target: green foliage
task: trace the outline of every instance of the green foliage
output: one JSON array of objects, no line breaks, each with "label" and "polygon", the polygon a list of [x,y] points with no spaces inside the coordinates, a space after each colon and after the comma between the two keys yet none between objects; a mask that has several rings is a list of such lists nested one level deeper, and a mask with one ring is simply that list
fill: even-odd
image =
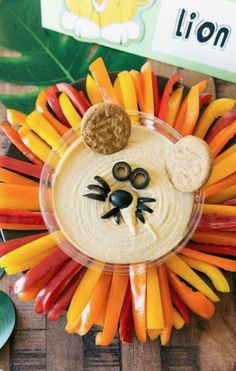
[{"label": "green foliage", "polygon": [[16,320],[14,307],[12,302],[4,292],[0,291],[0,349],[1,349],[11,335],[15,325],[15,318]]}]

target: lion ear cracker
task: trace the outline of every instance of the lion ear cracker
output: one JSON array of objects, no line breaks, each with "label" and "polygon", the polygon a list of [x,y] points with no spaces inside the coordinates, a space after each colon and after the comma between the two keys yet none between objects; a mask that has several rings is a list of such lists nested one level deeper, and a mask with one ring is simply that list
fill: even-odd
[{"label": "lion ear cracker", "polygon": [[177,190],[183,192],[192,192],[196,191],[206,184],[211,174],[213,163],[213,157],[210,148],[204,140],[190,135],[180,139],[177,143],[176,142],[168,152],[166,159],[166,169],[172,183]]},{"label": "lion ear cracker", "polygon": [[101,103],[90,107],[83,117],[81,124],[81,134],[85,144],[94,151],[101,154],[106,155],[112,154],[121,150],[126,146],[131,133],[131,121],[129,116],[126,111],[117,105],[109,103]]}]

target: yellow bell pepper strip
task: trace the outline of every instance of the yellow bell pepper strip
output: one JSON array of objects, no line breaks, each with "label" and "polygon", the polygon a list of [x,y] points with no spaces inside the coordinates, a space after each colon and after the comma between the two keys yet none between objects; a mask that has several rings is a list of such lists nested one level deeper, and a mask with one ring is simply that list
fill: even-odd
[{"label": "yellow bell pepper strip", "polygon": [[53,236],[54,234],[47,235],[42,237],[36,240],[30,242],[13,251],[10,252],[2,257],[1,256],[0,262],[0,266],[3,268],[10,266],[12,266],[17,263],[18,264],[22,263],[28,259],[30,259],[47,251],[50,250],[56,246],[56,243]]},{"label": "yellow bell pepper strip", "polygon": [[117,328],[126,292],[129,281],[129,275],[120,274],[114,271],[111,284],[109,295],[106,312],[104,325],[103,330],[96,335],[96,345],[105,346],[109,345],[112,341],[115,335]]},{"label": "yellow bell pepper strip", "polygon": [[223,115],[226,112],[232,110],[234,106],[236,101],[234,99],[226,98],[219,98],[211,103],[206,109],[201,116],[194,132],[194,135],[200,138],[204,138],[208,130],[209,129],[216,118]]},{"label": "yellow bell pepper strip", "polygon": [[156,339],[160,336],[161,332],[161,330],[147,330],[148,335],[151,341],[155,340]]},{"label": "yellow bell pepper strip", "polygon": [[227,216],[236,216],[236,208],[233,206],[224,205],[208,204],[204,204],[203,207],[202,211],[204,215],[208,215],[215,214]]},{"label": "yellow bell pepper strip", "polygon": [[181,255],[181,259],[190,267],[207,275],[210,279],[217,290],[221,292],[230,292],[230,288],[228,283],[226,279],[219,268],[211,264],[207,263],[194,259]]},{"label": "yellow bell pepper strip", "polygon": [[80,325],[77,331],[77,332],[80,336],[84,336],[91,328],[95,322],[101,309],[107,294],[110,287],[112,276],[111,274],[103,273],[102,273],[90,298],[87,304],[82,313]]},{"label": "yellow bell pepper strip", "polygon": [[215,165],[225,159],[233,153],[235,153],[236,151],[236,144],[234,144],[227,149],[218,155],[214,160],[214,165]]},{"label": "yellow bell pepper strip", "polygon": [[183,96],[184,88],[185,87],[181,86],[180,87],[173,91],[170,96],[168,102],[168,104],[166,116],[166,121],[169,125],[173,127],[182,101]]},{"label": "yellow bell pepper strip", "polygon": [[154,115],[154,98],[153,93],[152,74],[151,65],[150,61],[148,61],[142,66],[141,71],[141,83],[143,94],[143,109],[142,107],[143,112],[148,113]]},{"label": "yellow bell pepper strip", "polygon": [[48,312],[47,318],[52,321],[54,321],[58,320],[61,315],[66,311],[69,306],[75,292],[79,284],[80,283],[84,273],[84,269],[81,269],[72,279],[68,285],[63,289],[56,300],[56,302],[52,309]]},{"label": "yellow bell pepper strip", "polygon": [[73,333],[77,331],[80,325],[81,317],[82,312],[86,306],[93,291],[102,273],[103,268],[98,266],[94,263],[88,268],[81,281],[73,297],[68,310],[67,314],[67,318],[66,331],[70,333]]},{"label": "yellow bell pepper strip", "polygon": [[13,275],[18,273],[23,272],[33,267],[37,264],[53,251],[56,248],[52,248],[40,254],[27,259],[20,263],[16,262],[18,263],[14,265],[10,265],[5,268],[6,273],[9,275]]},{"label": "yellow bell pepper strip", "polygon": [[206,319],[210,319],[213,315],[215,310],[215,307],[213,303],[200,292],[198,291],[194,291],[188,286],[181,281],[172,271],[168,270],[168,276],[170,284],[177,293],[182,300],[193,312]]},{"label": "yellow bell pepper strip", "polygon": [[174,306],[178,311],[180,313],[186,324],[189,324],[190,322],[191,316],[189,308],[187,306],[182,300],[173,288],[174,287],[170,287],[170,290],[172,302]]},{"label": "yellow bell pepper strip", "polygon": [[27,243],[42,237],[48,233],[37,233],[39,234],[29,235],[31,236],[21,237],[17,238],[2,242],[0,242],[0,257],[1,257],[14,250],[22,246]]},{"label": "yellow bell pepper strip", "polygon": [[25,185],[38,187],[38,183],[24,176],[18,174],[12,171],[2,168],[0,168],[0,182],[4,183],[11,184]]},{"label": "yellow bell pepper strip", "polygon": [[59,100],[63,113],[67,119],[72,128],[80,129],[79,128],[81,120],[81,117],[66,94],[65,93],[61,93],[59,97]]},{"label": "yellow bell pepper strip", "polygon": [[[236,184],[232,186],[224,189],[207,198],[206,201],[208,203],[222,203],[236,206],[235,200],[234,199],[236,196]],[[227,177],[222,180],[229,178]],[[219,182],[213,184],[213,185],[218,183]],[[232,174],[233,175],[236,173]]]},{"label": "yellow bell pepper strip", "polygon": [[39,191],[38,187],[32,186],[21,185],[13,184],[8,184],[0,183],[0,209],[14,209],[27,210],[36,211],[40,209],[39,204]]},{"label": "yellow bell pepper strip", "polygon": [[101,94],[98,87],[97,86],[93,78],[88,74],[86,78],[86,92],[89,99],[93,106],[94,105],[100,103],[104,102],[103,101]]},{"label": "yellow bell pepper strip", "polygon": [[7,169],[18,172],[19,173],[31,176],[35,178],[40,179],[42,168],[42,166],[30,164],[30,163],[13,158],[6,156],[0,156],[0,166]]},{"label": "yellow bell pepper strip", "polygon": [[[19,226],[19,230],[22,230],[22,225],[24,226],[25,225],[31,227],[32,230],[37,227],[40,229],[46,229],[42,216],[41,212],[26,211],[22,210],[13,209],[7,208],[9,209],[0,209],[0,225],[5,224],[10,227],[15,224]],[[7,229],[13,229],[11,228],[4,228]]]},{"label": "yellow bell pepper strip", "polygon": [[203,243],[207,243],[219,245],[225,245],[236,246],[236,233],[232,232],[211,231],[210,231],[196,231],[191,238],[193,241]]},{"label": "yellow bell pepper strip", "polygon": [[187,247],[189,248],[203,252],[210,253],[218,255],[226,255],[236,257],[236,250],[234,246],[226,246],[211,244],[198,243],[190,242],[192,243],[188,243]]},{"label": "yellow bell pepper strip", "polygon": [[[61,137],[57,132],[51,125],[44,117],[43,115],[36,111],[34,111],[28,115],[26,119],[26,121],[31,130],[32,130],[40,137],[51,147],[55,150],[57,150],[59,145],[62,142]],[[59,153],[61,155],[65,152],[65,148],[60,148]]]},{"label": "yellow bell pepper strip", "polygon": [[118,76],[115,80],[114,85],[114,89],[117,100],[119,105],[124,108],[124,104],[121,88],[119,79]]},{"label": "yellow bell pepper strip", "polygon": [[207,133],[207,134],[204,139],[209,145],[211,141],[224,129],[232,124],[236,119],[236,110],[232,110],[223,114],[214,124]]},{"label": "yellow bell pepper strip", "polygon": [[133,318],[132,309],[132,294],[131,290],[130,281],[127,287],[127,288],[125,297],[121,313],[120,320],[119,330],[120,340],[123,343],[132,343],[134,328]]},{"label": "yellow bell pepper strip", "polygon": [[147,327],[147,331],[149,334],[149,330],[162,330],[164,327],[164,321],[162,307],[161,297],[159,284],[156,267],[155,268],[149,269],[147,272]]},{"label": "yellow bell pepper strip", "polygon": [[236,121],[233,122],[233,123],[220,131],[212,140],[209,145],[211,149],[211,151],[214,157],[216,157],[228,142],[229,140],[233,138],[236,133]]},{"label": "yellow bell pepper strip", "polygon": [[139,264],[137,265],[130,265],[130,279],[132,295],[133,315],[135,332],[138,340],[142,342],[146,342],[146,335],[147,337],[146,330],[146,264]]},{"label": "yellow bell pepper strip", "polygon": [[[207,204],[208,202],[208,197],[209,197],[218,193],[236,184],[236,172],[220,180],[219,181],[209,185],[207,185],[203,188]],[[228,197],[231,198],[233,197]]]},{"label": "yellow bell pepper strip", "polygon": [[168,80],[166,84],[161,98],[160,105],[158,113],[158,118],[159,118],[165,122],[166,122],[167,118],[168,107],[170,96],[174,89],[174,87],[181,79],[182,81],[182,75],[178,73],[179,74],[176,74],[170,78]]},{"label": "yellow bell pepper strip", "polygon": [[174,256],[174,257],[167,261],[166,264],[169,270],[170,270],[176,274],[190,284],[195,288],[201,292],[207,297],[214,302],[216,302],[220,300],[219,298],[209,286],[191,269],[182,259],[177,256]]},{"label": "yellow bell pepper strip", "polygon": [[155,117],[157,117],[160,105],[160,95],[158,79],[155,73],[153,71],[152,73],[152,85],[153,89],[154,107],[154,113]]},{"label": "yellow bell pepper strip", "polygon": [[161,343],[162,345],[166,345],[169,341],[171,334],[173,322],[173,309],[171,297],[170,293],[170,289],[168,279],[167,272],[167,268],[165,264],[163,264],[157,267],[158,277],[160,288],[162,305],[164,320],[164,328],[161,333],[160,338],[161,336]]},{"label": "yellow bell pepper strip", "polygon": [[173,309],[173,325],[176,330],[178,330],[182,328],[185,324],[185,322],[183,318],[178,311],[174,308]]},{"label": "yellow bell pepper strip", "polygon": [[36,100],[35,107],[38,112],[42,113],[45,118],[53,127],[58,133],[58,134],[63,135],[68,131],[68,127],[65,126],[53,116],[53,114],[48,110],[47,105],[47,99],[45,90],[42,90],[39,94]]},{"label": "yellow bell pepper strip", "polygon": [[83,92],[84,91],[79,91],[68,83],[60,83],[56,85],[60,93],[64,92],[69,97],[74,106],[82,116],[84,115],[91,105],[90,103],[85,96]]},{"label": "yellow bell pepper strip", "polygon": [[108,73],[105,65],[103,59],[100,57],[90,64],[89,69],[98,87],[102,97],[105,102],[113,103],[118,104],[117,98]]},{"label": "yellow bell pepper strip", "polygon": [[203,253],[195,250],[190,249],[185,247],[181,250],[181,254],[182,254],[188,257],[198,260],[208,263],[212,264],[218,267],[228,271],[235,272],[236,270],[236,261],[231,259],[225,258],[220,257]]},{"label": "yellow bell pepper strip", "polygon": [[38,165],[42,166],[43,164],[42,160],[30,149],[25,145],[22,139],[18,133],[9,125],[6,123],[2,123],[0,126],[11,142],[18,148],[20,152],[22,152],[24,156],[28,158],[30,161],[36,165]]},{"label": "yellow bell pepper strip", "polygon": [[68,127],[70,127],[70,125],[62,110],[61,106],[59,102],[58,95],[59,92],[57,86],[55,85],[51,85],[53,86],[50,86],[45,90],[47,101],[52,111],[62,124],[63,124]]},{"label": "yellow bell pepper strip", "polygon": [[22,127],[17,131],[20,136],[23,142],[30,150],[34,151],[35,155],[44,163],[50,152],[51,148],[33,132],[31,130],[24,127]]},{"label": "yellow bell pepper strip", "polygon": [[[131,76],[128,71],[123,71],[118,74],[119,83],[121,91],[124,104],[124,108],[128,110],[136,111],[138,110],[138,106],[137,101],[136,92],[133,80]],[[138,123],[138,118],[132,115],[131,117],[131,121],[133,124]]]},{"label": "yellow bell pepper strip", "polygon": [[37,296],[40,291],[49,281],[53,276],[55,273],[56,272],[52,271],[50,272],[42,277],[42,278],[35,283],[34,286],[30,287],[26,290],[24,290],[18,293],[18,299],[25,302],[28,301],[34,300]]},{"label": "yellow bell pepper strip", "polygon": [[133,80],[135,87],[138,104],[139,107],[142,112],[144,109],[144,104],[143,99],[144,101],[143,95],[142,84],[141,77],[141,73],[135,70],[131,70],[130,73],[131,76]]},{"label": "yellow bell pepper strip", "polygon": [[7,109],[7,119],[9,123],[13,126],[18,125],[25,125],[26,114],[20,112],[13,109]]},{"label": "yellow bell pepper strip", "polygon": [[236,172],[236,152],[233,153],[221,161],[213,166],[212,174],[211,175],[208,181],[207,185],[214,183],[218,181],[235,172]]}]

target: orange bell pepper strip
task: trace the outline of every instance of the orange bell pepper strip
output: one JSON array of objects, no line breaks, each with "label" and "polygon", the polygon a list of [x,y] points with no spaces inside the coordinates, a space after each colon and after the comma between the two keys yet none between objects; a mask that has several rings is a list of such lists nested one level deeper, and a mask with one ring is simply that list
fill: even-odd
[{"label": "orange bell pepper strip", "polygon": [[102,97],[105,102],[118,104],[117,98],[108,73],[105,65],[103,59],[100,57],[90,64],[89,69],[98,87]]},{"label": "orange bell pepper strip", "polygon": [[40,179],[41,174],[42,170],[42,166],[31,164],[27,162],[13,158],[6,156],[0,156],[0,166],[2,167],[22,174],[31,176],[35,178]]},{"label": "orange bell pepper strip", "polygon": [[206,109],[201,116],[194,132],[194,135],[200,138],[204,138],[208,130],[211,126],[214,121],[217,117],[221,116],[226,112],[232,110],[235,104],[235,99],[225,98],[219,98],[212,102]]},{"label": "orange bell pepper strip", "polygon": [[235,153],[236,151],[236,144],[234,144],[227,149],[218,155],[214,160],[214,165],[215,165],[225,159],[233,153]]},{"label": "orange bell pepper strip", "polygon": [[[149,335],[149,330],[158,330],[158,332],[164,328],[164,322],[162,306],[160,290],[159,281],[158,279],[156,267],[155,268],[149,269],[147,272],[147,331]],[[153,340],[153,332],[151,336]]]},{"label": "orange bell pepper strip", "polygon": [[127,288],[125,297],[121,313],[120,318],[119,330],[120,340],[123,343],[132,343],[134,328],[133,318],[132,309],[132,294],[131,290],[130,281],[127,287]]},{"label": "orange bell pepper strip", "polygon": [[30,301],[35,299],[40,291],[48,282],[53,276],[55,273],[53,270],[45,275],[40,279],[32,286],[27,289],[24,290],[19,292],[17,295],[19,300],[24,301]]},{"label": "orange bell pepper strip", "polygon": [[81,319],[81,315],[89,300],[90,296],[91,296],[102,273],[103,268],[96,265],[94,262],[87,270],[82,279],[79,285],[76,290],[69,307],[67,314],[67,323],[65,328],[67,332],[72,333],[76,332],[80,326]]},{"label": "orange bell pepper strip", "polygon": [[143,106],[142,108],[143,112],[148,113],[154,115],[154,100],[153,91],[152,74],[151,65],[150,61],[148,61],[142,66],[141,71],[141,83],[143,94]]},{"label": "orange bell pepper strip", "polygon": [[29,210],[36,211],[40,209],[39,204],[39,191],[38,187],[32,186],[21,185],[13,184],[8,184],[0,183],[0,209],[12,209]]},{"label": "orange bell pepper strip", "polygon": [[45,90],[42,90],[39,94],[36,100],[35,107],[38,112],[42,113],[45,118],[52,126],[58,133],[58,134],[63,135],[68,131],[68,127],[64,126],[61,122],[56,119],[52,113],[48,110],[47,105],[47,99]]},{"label": "orange bell pepper strip", "polygon": [[190,284],[195,288],[201,292],[207,297],[214,302],[216,302],[220,300],[219,298],[209,286],[191,269],[180,257],[176,256],[174,256],[174,257],[167,261],[166,264],[169,270],[170,270],[176,274]]},{"label": "orange bell pepper strip", "polygon": [[106,295],[100,310],[95,320],[94,324],[100,327],[104,327],[106,312],[107,306],[109,295],[109,290],[107,294],[108,295]]},{"label": "orange bell pepper strip", "polygon": [[228,271],[235,272],[236,270],[236,261],[231,259],[224,258],[212,255],[207,254],[194,250],[188,248],[184,248],[181,250],[181,254],[185,255],[185,256],[199,260],[204,262],[209,263]]},{"label": "orange bell pepper strip", "polygon": [[53,113],[64,126],[70,127],[70,125],[63,112],[60,104],[59,101],[58,95],[59,93],[58,87],[56,85],[52,85],[48,87],[47,87],[45,91],[47,100],[47,102]]},{"label": "orange bell pepper strip", "polygon": [[[209,196],[211,196],[217,194],[217,193],[226,189],[236,184],[236,172],[222,179],[215,183],[208,185],[203,188],[206,200]],[[208,200],[205,201],[208,202]]]},{"label": "orange bell pepper strip", "polygon": [[2,168],[0,168],[0,182],[4,183],[11,184],[25,185],[38,187],[38,183],[24,176],[18,174],[12,171]]},{"label": "orange bell pepper strip", "polygon": [[188,286],[181,281],[172,271],[168,270],[168,276],[170,284],[177,293],[182,300],[193,312],[206,319],[210,319],[213,315],[215,310],[214,304],[208,299],[200,292],[198,291],[194,291]]},{"label": "orange bell pepper strip", "polygon": [[167,268],[165,264],[161,265],[157,267],[158,278],[159,280],[161,297],[163,313],[164,317],[164,328],[161,333],[161,343],[162,345],[166,345],[169,341],[171,334],[173,322],[173,309],[168,280],[167,272]]},{"label": "orange bell pepper strip", "polygon": [[92,104],[93,105],[104,102],[103,101],[103,99],[98,87],[93,78],[88,74],[86,78],[86,92],[89,99]]},{"label": "orange bell pepper strip", "polygon": [[229,111],[224,114],[218,119],[207,133],[207,134],[204,139],[209,145],[211,141],[224,129],[232,124],[236,119],[236,110],[231,110],[233,111]]},{"label": "orange bell pepper strip", "polygon": [[207,185],[209,185],[218,181],[235,172],[236,172],[236,152],[234,152],[224,159],[218,163],[213,166],[213,169],[210,177],[208,181]]},{"label": "orange bell pepper strip", "polygon": [[[128,71],[123,71],[118,74],[119,83],[121,91],[124,104],[124,108],[128,110],[137,111],[138,109],[137,99],[136,94],[135,86],[132,78]],[[138,123],[138,118],[132,115],[131,117],[131,121],[133,124]]]},{"label": "orange bell pepper strip", "polygon": [[227,216],[236,216],[236,207],[234,206],[224,205],[208,204],[204,204],[203,207],[202,211],[204,215],[208,215],[215,214]]},{"label": "orange bell pepper strip", "polygon": [[176,330],[178,330],[182,328],[185,324],[185,322],[183,318],[177,310],[173,307],[173,325]]},{"label": "orange bell pepper strip", "polygon": [[209,263],[204,262],[194,259],[181,255],[181,259],[190,267],[207,275],[210,279],[217,290],[221,292],[230,292],[230,288],[228,283],[226,279],[219,268]]},{"label": "orange bell pepper strip", "polygon": [[25,125],[26,114],[25,116],[25,114],[13,109],[7,109],[7,119],[9,123],[13,126],[18,125]]},{"label": "orange bell pepper strip", "polygon": [[146,315],[146,264],[138,264],[136,265],[130,265],[130,279],[132,295],[133,314],[134,326],[136,334],[138,340],[142,342],[146,342],[147,333],[146,332],[146,322],[147,324]]},{"label": "orange bell pepper strip", "polygon": [[180,132],[184,122],[187,110],[187,98],[185,98],[182,102],[181,104],[175,120],[174,127],[175,130],[179,132]]},{"label": "orange bell pepper strip", "polygon": [[117,99],[119,105],[124,108],[124,104],[121,88],[119,79],[118,76],[115,80],[114,85],[114,89]]},{"label": "orange bell pepper strip", "polygon": [[64,115],[71,126],[71,127],[75,129],[79,129],[80,127],[81,117],[80,115],[74,107],[72,103],[66,94],[64,92],[60,94],[59,98],[59,102]]},{"label": "orange bell pepper strip", "polygon": [[46,143],[42,140],[33,132],[31,130],[24,127],[22,127],[17,131],[20,136],[23,142],[31,151],[35,153],[42,163],[43,164],[48,156],[51,149]]},{"label": "orange bell pepper strip", "polygon": [[1,229],[21,231],[38,231],[45,230],[47,229],[45,225],[32,225],[28,224],[6,223],[0,222],[0,227]]},{"label": "orange bell pepper strip", "polygon": [[191,239],[196,242],[205,243],[210,243],[218,245],[225,245],[236,246],[236,233],[232,232],[206,231],[196,231],[193,235]]},{"label": "orange bell pepper strip", "polygon": [[[209,203],[216,203],[227,202],[227,201],[235,198],[236,196],[236,184],[234,183],[235,185],[232,186],[224,189],[214,194],[206,199],[206,202]],[[225,179],[225,180],[229,177],[225,177],[222,181]],[[217,184],[218,182],[211,185]]]},{"label": "orange bell pepper strip", "polygon": [[30,149],[25,145],[22,139],[18,133],[9,125],[6,123],[2,123],[0,126],[11,142],[18,148],[20,152],[22,152],[24,156],[28,158],[30,161],[36,165],[40,165],[41,166],[43,165],[43,161]]},{"label": "orange bell pepper strip", "polygon": [[231,125],[221,130],[214,138],[210,143],[209,145],[211,149],[211,152],[215,158],[224,147],[231,138],[233,138],[236,133],[236,121],[234,121]]},{"label": "orange bell pepper strip", "polygon": [[159,87],[158,78],[154,72],[152,72],[152,85],[153,89],[154,107],[154,113],[155,117],[157,117],[159,109],[160,103],[160,94]]},{"label": "orange bell pepper strip", "polygon": [[167,111],[166,116],[166,122],[173,127],[181,104],[184,90],[184,89],[183,85],[172,92],[169,98],[168,103]]},{"label": "orange bell pepper strip", "polygon": [[168,107],[169,103],[170,96],[173,90],[176,83],[182,79],[182,78],[181,74],[175,74],[175,75],[168,79],[167,83],[166,84],[161,98],[160,105],[158,113],[158,118],[166,122],[167,118]]},{"label": "orange bell pepper strip", "polygon": [[80,325],[77,331],[77,332],[80,336],[84,336],[91,328],[95,322],[101,309],[106,297],[108,291],[110,287],[112,276],[111,274],[103,273],[102,273],[90,298],[87,304],[82,313]]},{"label": "orange bell pepper strip", "polygon": [[141,74],[141,73],[135,70],[131,70],[130,73],[131,76],[133,80],[135,87],[138,104],[139,107],[141,111],[144,111],[144,100],[142,87]]},{"label": "orange bell pepper strip", "polygon": [[105,346],[109,345],[112,341],[115,335],[118,325],[119,319],[121,312],[129,280],[129,275],[120,274],[114,271],[112,278],[108,301],[107,306],[105,319],[104,326],[102,332],[97,333],[96,338],[96,345]]}]

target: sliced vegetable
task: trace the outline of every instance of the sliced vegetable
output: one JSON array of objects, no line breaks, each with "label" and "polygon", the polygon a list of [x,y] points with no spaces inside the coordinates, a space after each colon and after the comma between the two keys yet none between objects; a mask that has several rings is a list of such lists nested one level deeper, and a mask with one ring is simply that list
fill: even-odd
[{"label": "sliced vegetable", "polygon": [[213,100],[213,95],[210,93],[201,93],[199,96],[199,105],[200,109],[205,105],[206,105],[210,104]]},{"label": "sliced vegetable", "polygon": [[137,98],[138,102],[138,105],[141,111],[145,110],[144,109],[143,96],[142,84],[141,77],[141,73],[135,70],[131,70],[130,73],[134,82],[136,93]]},{"label": "sliced vegetable", "polygon": [[19,134],[24,144],[41,159],[42,162],[45,162],[48,156],[51,149],[44,141],[40,139],[40,137],[33,132],[25,127],[21,127],[18,131]]},{"label": "sliced vegetable", "polygon": [[143,106],[142,108],[143,112],[148,113],[154,115],[154,100],[153,91],[152,74],[151,65],[150,61],[148,61],[142,66],[141,71],[141,81],[143,100]]},{"label": "sliced vegetable", "polygon": [[209,144],[215,137],[217,135],[224,129],[233,123],[236,119],[236,110],[234,110],[224,113],[210,129],[207,133],[205,138],[204,138],[207,143]]},{"label": "sliced vegetable", "polygon": [[7,240],[9,241],[0,242],[0,257],[26,244],[27,243],[37,239],[46,235],[48,233],[39,233],[37,234],[32,235],[28,236],[14,239]]},{"label": "sliced vegetable", "polygon": [[30,164],[30,163],[6,156],[0,156],[0,166],[27,175],[40,179],[42,168],[42,166]]},{"label": "sliced vegetable", "polygon": [[[138,109],[136,93],[135,86],[132,78],[129,72],[127,71],[123,71],[118,74],[119,83],[122,95],[122,100],[124,104],[124,108],[128,110],[130,110],[137,111]],[[138,122],[139,121],[132,116],[131,119],[132,123]]]},{"label": "sliced vegetable", "polygon": [[119,79],[118,76],[115,80],[114,84],[113,88],[114,86],[114,91],[119,105],[124,108],[124,104],[121,88]]},{"label": "sliced vegetable", "polygon": [[154,72],[152,72],[152,85],[153,89],[154,107],[154,113],[155,117],[157,117],[159,109],[160,103],[160,93],[159,88],[158,79]]},{"label": "sliced vegetable", "polygon": [[168,108],[170,96],[173,90],[176,83],[182,79],[182,75],[180,74],[176,74],[170,78],[169,79],[166,84],[161,98],[159,111],[158,112],[158,118],[166,122],[167,118]]},{"label": "sliced vegetable", "polygon": [[133,318],[132,309],[132,296],[130,282],[127,287],[126,293],[121,313],[120,320],[119,331],[120,339],[122,343],[132,343],[133,334],[134,328]]},{"label": "sliced vegetable", "polygon": [[41,212],[35,212],[22,210],[12,209],[0,209],[0,224],[6,224],[12,225],[16,224],[20,226],[23,225],[35,227],[41,227],[41,229],[46,229],[42,216]]},{"label": "sliced vegetable", "polygon": [[45,90],[47,101],[52,111],[57,117],[61,123],[68,127],[70,127],[70,126],[62,110],[62,108],[59,101],[58,94],[59,93],[58,89],[56,85],[51,85],[53,86],[50,86]]},{"label": "sliced vegetable", "polygon": [[211,149],[211,152],[215,158],[224,147],[228,142],[229,140],[233,138],[236,133],[236,119],[232,124],[226,127],[219,132],[211,141],[209,145]]},{"label": "sliced vegetable", "polygon": [[147,330],[149,334],[149,330],[163,330],[164,326],[164,322],[162,306],[160,290],[158,277],[156,267],[155,268],[149,269],[147,272],[147,326]]},{"label": "sliced vegetable", "polygon": [[13,126],[18,125],[24,125],[26,124],[25,119],[26,119],[26,115],[25,114],[13,109],[7,109],[7,119],[9,123]]},{"label": "sliced vegetable", "polygon": [[24,301],[30,301],[35,299],[41,290],[50,280],[54,275],[56,272],[52,270],[52,271],[45,275],[40,279],[32,286],[27,289],[23,290],[18,293],[18,296],[19,300]]},{"label": "sliced vegetable", "polygon": [[[216,194],[221,191],[223,191],[228,188],[236,184],[236,172],[222,179],[217,182],[211,184],[204,187],[205,198],[207,199],[208,197]],[[207,201],[208,203],[208,200]]]},{"label": "sliced vegetable", "polygon": [[0,183],[0,209],[12,209],[29,210],[36,211],[40,209],[39,204],[38,191],[39,193],[38,187],[14,184],[8,184]]},{"label": "sliced vegetable", "polygon": [[192,237],[191,239],[196,242],[205,243],[215,244],[218,245],[225,245],[236,246],[236,233],[232,232],[211,231],[196,231]]},{"label": "sliced vegetable", "polygon": [[2,183],[15,184],[22,185],[26,185],[38,187],[38,183],[24,176],[18,174],[9,170],[2,168],[0,168],[0,182]]},{"label": "sliced vegetable", "polygon": [[65,93],[61,93],[59,97],[59,100],[61,108],[67,120],[72,128],[76,128],[78,130],[80,126],[81,118],[81,117],[77,111],[74,107],[67,95]]},{"label": "sliced vegetable", "polygon": [[166,122],[173,127],[176,120],[176,119],[182,100],[184,89],[183,85],[182,87],[181,85],[180,87],[174,90],[171,94],[169,98],[168,103],[166,118]]},{"label": "sliced vegetable", "polygon": [[208,181],[207,185],[209,185],[218,181],[235,172],[236,172],[236,152],[234,152],[224,159],[218,163],[214,165],[211,176],[210,177]]},{"label": "sliced vegetable", "polygon": [[222,255],[227,255],[236,257],[236,250],[234,246],[224,246],[212,244],[198,243],[194,243],[192,242],[187,245],[188,248],[196,250],[213,254]]},{"label": "sliced vegetable", "polygon": [[87,95],[89,99],[92,104],[92,105],[100,103],[104,102],[103,101],[101,94],[97,85],[92,77],[88,74],[86,78],[86,89]]},{"label": "sliced vegetable", "polygon": [[183,318],[178,311],[174,308],[173,309],[173,327],[174,325],[175,329],[179,330],[180,329],[184,326],[185,322]]},{"label": "sliced vegetable", "polygon": [[171,297],[174,307],[178,310],[185,322],[185,323],[189,324],[191,316],[189,308],[187,306],[182,300],[176,292],[171,286],[170,289]]},{"label": "sliced vegetable", "polygon": [[214,160],[214,165],[215,165],[221,161],[225,159],[230,155],[236,152],[236,144],[235,144],[231,146],[217,156]]}]

